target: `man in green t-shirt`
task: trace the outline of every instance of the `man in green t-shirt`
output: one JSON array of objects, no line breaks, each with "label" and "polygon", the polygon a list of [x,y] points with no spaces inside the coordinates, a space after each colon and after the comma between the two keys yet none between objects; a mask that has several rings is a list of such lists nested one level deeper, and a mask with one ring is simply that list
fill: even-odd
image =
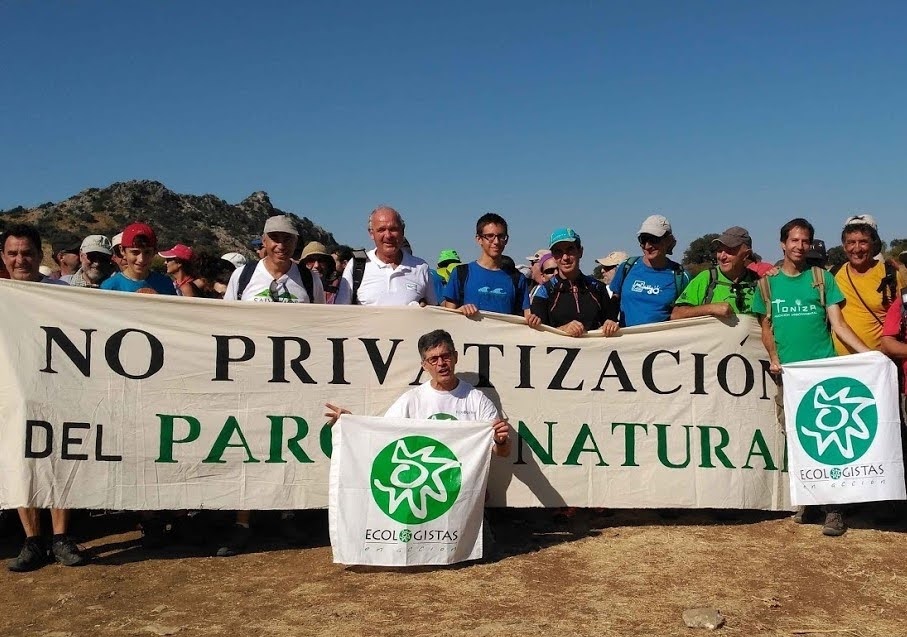
[{"label": "man in green t-shirt", "polygon": [[[844,297],[830,273],[821,269],[814,272],[807,262],[807,255],[813,242],[814,228],[806,219],[796,218],[782,226],[780,236],[784,259],[779,271],[769,276],[754,298],[752,308],[760,317],[762,340],[770,359],[770,373],[780,375],[782,364],[832,357],[836,355],[831,336],[832,332],[855,352],[870,351],[844,320],[840,305],[844,301]],[[826,517],[822,533],[829,536],[840,536],[847,530],[840,509],[826,505]],[[779,375],[777,402],[779,422],[784,427],[783,399]],[[795,521],[802,522],[808,510],[801,506],[794,517]],[[824,283],[820,286],[815,283],[819,275]],[[769,299],[762,296],[767,287]]]},{"label": "man in green t-shirt", "polygon": [[752,240],[747,230],[737,225],[726,230],[711,243],[716,252],[716,261],[717,265],[699,273],[687,286],[677,300],[671,314],[671,320],[704,316],[713,316],[719,318],[726,318],[732,315],[752,312],[752,303],[758,277],[754,272],[746,267],[748,259],[752,253]]}]

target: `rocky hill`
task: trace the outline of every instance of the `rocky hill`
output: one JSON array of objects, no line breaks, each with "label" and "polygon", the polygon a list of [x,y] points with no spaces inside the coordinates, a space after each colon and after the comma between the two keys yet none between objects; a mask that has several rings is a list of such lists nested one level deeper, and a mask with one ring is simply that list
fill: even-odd
[{"label": "rocky hill", "polygon": [[[37,207],[28,209],[21,206],[0,212],[0,232],[8,224],[23,222],[36,225],[46,242],[67,242],[77,246],[88,234],[101,234],[111,237],[121,231],[129,222],[140,221],[148,223],[156,230],[160,248],[165,249],[177,243],[184,243],[198,250],[220,253],[235,251],[250,255],[249,241],[261,235],[265,220],[270,216],[288,213],[273,207],[266,192],[256,192],[237,204],[231,204],[211,194],[198,196],[174,193],[158,181],[136,180],[115,183],[105,188],[90,188],[58,203],[48,202]],[[334,243],[333,235],[308,219],[291,214],[300,235],[299,249],[313,239],[328,244]]]}]

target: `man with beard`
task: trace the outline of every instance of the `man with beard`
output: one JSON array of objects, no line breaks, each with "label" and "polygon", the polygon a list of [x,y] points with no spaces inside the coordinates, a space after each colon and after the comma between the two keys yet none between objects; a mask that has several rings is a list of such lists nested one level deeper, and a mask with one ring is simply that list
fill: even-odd
[{"label": "man with beard", "polygon": [[756,273],[747,268],[747,259],[751,253],[752,241],[747,230],[737,225],[726,230],[711,243],[716,252],[717,267],[713,266],[695,276],[677,300],[671,314],[671,320],[704,316],[713,316],[719,318],[726,318],[735,314],[752,313],[752,301],[758,279]]},{"label": "man with beard", "polygon": [[89,235],[82,242],[79,253],[80,267],[75,273],[69,276],[62,276],[61,280],[74,287],[98,288],[102,282],[112,275],[114,269],[114,265],[111,259],[113,250],[110,240],[102,235]]}]

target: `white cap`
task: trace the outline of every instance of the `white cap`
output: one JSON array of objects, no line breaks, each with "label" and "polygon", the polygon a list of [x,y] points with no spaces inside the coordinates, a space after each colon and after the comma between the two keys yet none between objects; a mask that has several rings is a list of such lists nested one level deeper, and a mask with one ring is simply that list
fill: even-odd
[{"label": "white cap", "polygon": [[118,246],[122,244],[122,240],[123,234],[122,232],[113,237],[111,242],[111,246],[113,247]]},{"label": "white cap", "polygon": [[264,234],[275,232],[280,232],[298,236],[298,232],[288,215],[276,215],[268,218],[265,223],[263,233]]},{"label": "white cap", "polygon": [[53,274],[54,270],[52,270],[49,266],[45,265],[40,265],[39,268],[39,273],[43,275],[44,276],[50,276]]},{"label": "white cap", "polygon": [[876,221],[872,215],[868,214],[861,214],[848,217],[845,221],[844,228],[853,225],[868,225],[878,232],[878,226]]},{"label": "white cap", "polygon": [[112,255],[112,246],[110,241],[106,236],[100,235],[88,235],[83,241],[80,247],[80,251],[85,254],[94,252],[108,255]]},{"label": "white cap", "polygon": [[672,233],[671,225],[667,218],[661,215],[651,215],[645,219],[638,232],[637,235],[644,234],[649,234],[657,237],[661,237]]},{"label": "white cap", "polygon": [[233,264],[235,268],[239,268],[246,265],[247,261],[246,257],[240,253],[234,252],[225,253],[221,258]]}]

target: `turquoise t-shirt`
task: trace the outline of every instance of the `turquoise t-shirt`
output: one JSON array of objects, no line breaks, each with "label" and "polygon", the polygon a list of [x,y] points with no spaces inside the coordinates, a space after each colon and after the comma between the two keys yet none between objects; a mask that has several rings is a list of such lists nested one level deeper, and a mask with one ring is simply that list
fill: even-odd
[{"label": "turquoise t-shirt", "polygon": [[151,272],[145,280],[138,281],[128,278],[119,271],[112,276],[101,283],[100,289],[127,292],[137,292],[141,290],[150,288],[159,294],[173,295],[177,294],[172,280],[168,277],[156,272]]},{"label": "turquoise t-shirt", "polygon": [[[768,278],[772,306],[771,317],[773,331],[779,359],[782,364],[832,357],[836,355],[827,321],[826,308],[844,302],[844,297],[830,273],[823,271],[825,286],[826,305],[822,307],[819,289],[813,286],[812,270],[808,269],[796,276],[789,276],[782,272]],[[758,314],[766,315],[766,304],[761,292],[753,297],[753,311]]]}]

